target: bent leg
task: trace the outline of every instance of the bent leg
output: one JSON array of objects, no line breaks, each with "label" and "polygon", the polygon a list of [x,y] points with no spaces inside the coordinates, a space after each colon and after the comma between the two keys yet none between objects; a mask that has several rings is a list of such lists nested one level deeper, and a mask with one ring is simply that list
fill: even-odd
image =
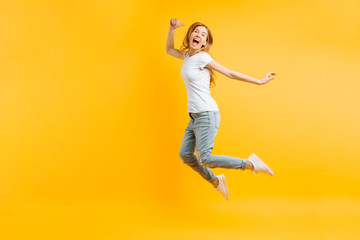
[{"label": "bent leg", "polygon": [[195,122],[194,128],[194,132],[196,137],[196,151],[201,165],[211,168],[221,168],[236,169],[240,169],[244,170],[246,168],[247,160],[235,157],[220,155],[212,155],[212,150],[214,146],[214,140],[219,128],[220,120],[220,112],[215,112],[209,111],[203,113],[199,115]]},{"label": "bent leg", "polygon": [[216,177],[214,173],[208,168],[204,166],[200,165],[198,160],[194,154],[196,141],[194,132],[191,129],[191,122],[190,122],[188,127],[186,128],[184,137],[183,138],[181,146],[179,155],[183,162],[197,172],[206,180],[210,182],[217,178]]}]

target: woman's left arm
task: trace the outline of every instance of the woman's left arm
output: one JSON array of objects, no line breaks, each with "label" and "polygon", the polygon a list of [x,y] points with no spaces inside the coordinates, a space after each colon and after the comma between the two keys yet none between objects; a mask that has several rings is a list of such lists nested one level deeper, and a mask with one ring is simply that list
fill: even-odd
[{"label": "woman's left arm", "polygon": [[228,77],[232,79],[234,79],[248,82],[256,84],[264,84],[268,82],[269,81],[274,79],[274,77],[271,77],[270,79],[270,75],[276,75],[276,73],[275,72],[271,72],[267,74],[261,79],[259,80],[246,75],[241,73],[230,70],[216,61],[214,60],[211,61],[211,62],[206,65],[206,68],[215,70]]}]

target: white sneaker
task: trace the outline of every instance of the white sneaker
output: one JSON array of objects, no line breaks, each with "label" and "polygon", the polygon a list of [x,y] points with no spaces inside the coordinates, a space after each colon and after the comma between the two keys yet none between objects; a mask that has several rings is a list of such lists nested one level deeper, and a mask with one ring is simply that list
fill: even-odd
[{"label": "white sneaker", "polygon": [[254,175],[255,173],[256,172],[260,172],[274,176],[274,175],[271,169],[253,153],[248,159],[253,165],[254,167]]},{"label": "white sneaker", "polygon": [[217,177],[219,181],[219,184],[215,190],[219,191],[226,200],[229,200],[229,194],[225,178],[225,177],[223,174],[218,176]]}]

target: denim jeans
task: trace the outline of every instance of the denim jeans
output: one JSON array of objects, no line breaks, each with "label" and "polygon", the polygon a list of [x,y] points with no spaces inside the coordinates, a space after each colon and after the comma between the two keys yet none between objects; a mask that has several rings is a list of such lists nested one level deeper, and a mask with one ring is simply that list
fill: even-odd
[{"label": "denim jeans", "polygon": [[[246,166],[247,160],[223,155],[212,155],[212,150],[214,146],[214,140],[219,128],[220,122],[220,111],[204,111],[206,112],[194,113],[189,113],[190,118],[190,122],[185,130],[185,134],[182,141],[179,155],[183,162],[192,168],[202,176],[206,181],[212,182],[216,177],[210,168],[221,168],[240,169],[244,170]],[[196,157],[194,154],[196,149]]]}]

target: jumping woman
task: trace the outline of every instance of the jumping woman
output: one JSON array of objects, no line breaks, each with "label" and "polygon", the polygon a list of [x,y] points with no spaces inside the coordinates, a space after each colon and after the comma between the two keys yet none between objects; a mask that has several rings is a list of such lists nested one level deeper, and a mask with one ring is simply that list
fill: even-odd
[{"label": "jumping woman", "polygon": [[[179,19],[171,19],[166,48],[167,53],[177,58],[184,60],[181,70],[181,76],[183,79],[187,90],[188,108],[190,119],[183,138],[179,154],[182,161],[196,171],[206,180],[214,186],[215,190],[219,191],[227,201],[229,198],[229,193],[224,175],[215,176],[209,168],[248,169],[256,173],[260,172],[274,176],[272,170],[253,153],[248,159],[244,159],[221,155],[212,155],[212,150],[214,146],[214,140],[219,128],[220,120],[220,114],[219,109],[215,101],[210,94],[210,84],[215,82],[213,69],[230,78],[244,81],[256,84],[264,84],[273,79],[274,72],[269,73],[259,80],[237,72],[228,69],[213,59],[209,52],[213,42],[213,37],[208,27],[199,22],[195,22],[190,26],[179,50],[174,48],[174,35],[175,29],[186,24],[179,24]],[[196,156],[193,154],[196,149]]]}]

